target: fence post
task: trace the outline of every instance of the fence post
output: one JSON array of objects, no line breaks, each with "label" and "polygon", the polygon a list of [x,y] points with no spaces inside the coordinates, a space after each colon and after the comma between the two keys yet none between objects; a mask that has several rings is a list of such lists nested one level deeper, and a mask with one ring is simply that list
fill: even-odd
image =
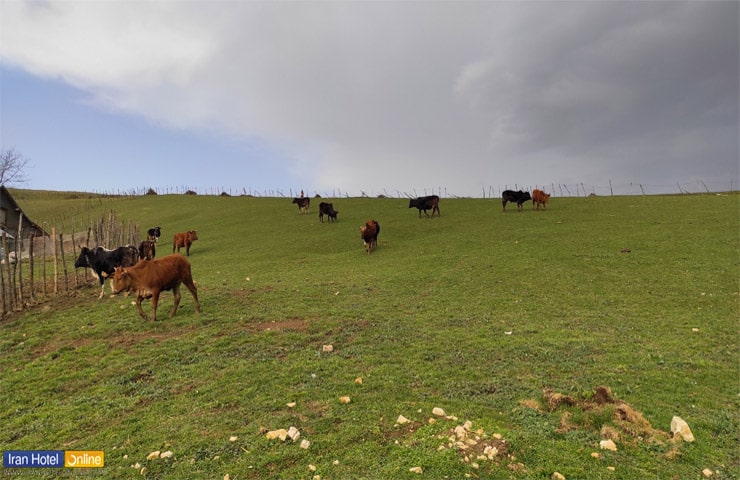
[{"label": "fence post", "polygon": [[56,231],[55,227],[52,227],[52,239],[53,261],[53,282],[54,280],[53,287],[53,293],[55,296],[58,292],[58,268],[57,259],[56,236]]},{"label": "fence post", "polygon": [[33,302],[35,299],[34,284],[34,245],[35,235],[33,232],[30,237],[29,246],[29,266],[30,300]]},{"label": "fence post", "polygon": [[19,217],[19,222],[15,246],[16,257],[15,259],[14,270],[17,270],[17,278],[18,304],[22,309],[23,301],[23,293],[22,270],[22,253],[23,247],[22,234],[23,216],[23,212],[20,212]]},{"label": "fence post", "polygon": [[61,255],[62,264],[64,276],[65,284],[65,292],[69,292],[69,284],[68,277],[67,268],[64,256],[64,251],[63,234],[61,233],[60,232],[59,236]]}]

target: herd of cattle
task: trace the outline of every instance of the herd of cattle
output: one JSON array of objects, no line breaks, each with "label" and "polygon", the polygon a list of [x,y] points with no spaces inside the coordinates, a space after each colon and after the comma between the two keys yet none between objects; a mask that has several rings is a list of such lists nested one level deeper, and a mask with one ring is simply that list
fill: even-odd
[{"label": "herd of cattle", "polygon": [[[98,298],[103,298],[106,278],[112,278],[111,293],[134,292],[137,296],[136,301],[138,312],[143,319],[148,318],[141,305],[142,300],[152,298],[152,320],[156,320],[156,313],[159,297],[162,291],[173,290],[175,300],[170,316],[175,316],[181,297],[179,289],[181,284],[185,285],[194,297],[196,311],[200,311],[197,289],[192,278],[190,262],[179,254],[181,249],[185,247],[186,256],[190,256],[190,247],[198,239],[197,230],[176,233],[173,238],[172,254],[161,258],[156,258],[156,245],[161,235],[161,226],[156,226],[147,230],[147,239],[141,242],[138,248],[129,245],[110,250],[100,246],[93,248],[81,247],[81,252],[75,263],[75,268],[90,268],[99,279],[101,290]],[[533,200],[533,209],[546,208],[550,195],[536,188],[532,193],[521,191],[505,190],[502,194],[502,207],[505,213],[506,203],[516,203],[519,211],[525,202]],[[422,211],[428,217],[440,216],[439,195],[410,198],[409,208],[417,208],[420,219]],[[361,238],[368,256],[377,245],[381,225],[372,218],[360,227]],[[334,208],[333,204],[321,201],[319,205],[319,219],[322,224],[325,214],[328,222],[337,221],[338,212]],[[308,197],[301,196],[293,199],[292,203],[298,205],[299,214],[310,213],[310,201]]]},{"label": "herd of cattle", "polygon": [[123,292],[133,292],[137,294],[136,302],[139,315],[146,320],[148,318],[141,305],[142,300],[152,298],[152,320],[156,320],[156,313],[160,292],[170,290],[174,292],[174,305],[170,316],[175,316],[181,297],[179,290],[181,284],[185,284],[194,298],[196,311],[201,311],[196,287],[192,277],[190,261],[178,254],[181,248],[185,247],[187,256],[190,256],[190,247],[198,238],[196,230],[174,234],[172,254],[158,259],[154,259],[156,252],[155,246],[161,234],[161,227],[157,226],[148,230],[147,239],[141,242],[138,248],[129,245],[110,250],[100,246],[94,248],[82,247],[79,256],[74,264],[76,268],[90,268],[98,278],[101,286],[99,298],[103,298],[106,278],[112,278],[111,290],[114,295]]}]

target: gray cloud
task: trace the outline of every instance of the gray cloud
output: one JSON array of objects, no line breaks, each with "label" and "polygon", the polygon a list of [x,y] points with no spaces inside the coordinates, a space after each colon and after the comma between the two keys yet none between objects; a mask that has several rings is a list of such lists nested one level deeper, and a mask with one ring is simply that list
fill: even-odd
[{"label": "gray cloud", "polygon": [[44,8],[3,4],[2,61],[48,76],[59,76],[89,91],[93,102],[101,108],[138,115],[173,128],[215,131],[242,138],[259,137],[285,152],[285,172],[306,180],[312,188],[373,192],[443,187],[455,194],[478,194],[482,185],[525,184],[635,182],[669,186],[698,177],[714,182],[738,175],[738,2],[225,2],[157,2],[150,4],[116,2],[94,7],[82,2],[55,4]]}]

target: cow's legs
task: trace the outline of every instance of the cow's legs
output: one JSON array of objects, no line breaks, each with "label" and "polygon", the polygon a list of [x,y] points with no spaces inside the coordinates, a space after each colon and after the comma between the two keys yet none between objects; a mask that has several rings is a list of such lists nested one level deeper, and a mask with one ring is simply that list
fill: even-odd
[{"label": "cow's legs", "polygon": [[152,292],[152,321],[156,321],[156,315],[158,303],[160,292],[161,291],[157,289],[153,289]]},{"label": "cow's legs", "polygon": [[193,282],[192,281],[188,282],[186,280],[185,284],[188,289],[192,295],[194,299],[195,303],[195,311],[199,313],[200,313],[200,306],[197,294],[197,289]]},{"label": "cow's legs", "polygon": [[174,301],[173,308],[170,314],[170,317],[174,317],[176,314],[181,298],[180,290],[180,286],[181,285],[177,284],[173,287]]},{"label": "cow's legs", "polygon": [[98,299],[101,299],[104,295],[104,293],[105,281],[103,277],[101,277],[101,290]]},{"label": "cow's legs", "polygon": [[143,297],[140,292],[137,296],[136,303],[139,315],[145,320],[149,320],[147,315],[143,310],[142,305],[141,303],[144,297]]}]

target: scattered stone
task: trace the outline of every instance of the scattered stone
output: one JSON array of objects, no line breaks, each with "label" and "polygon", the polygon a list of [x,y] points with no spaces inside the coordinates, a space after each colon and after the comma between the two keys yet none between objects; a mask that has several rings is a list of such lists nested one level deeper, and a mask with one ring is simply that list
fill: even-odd
[{"label": "scattered stone", "polygon": [[287,436],[292,439],[295,443],[300,436],[300,432],[296,427],[292,426],[288,429],[287,434]]},{"label": "scattered stone", "polygon": [[679,435],[687,442],[693,442],[695,439],[687,423],[680,417],[674,416],[671,421],[671,431],[675,437]]},{"label": "scattered stone", "polygon": [[310,446],[310,442],[307,440],[305,439],[301,441],[300,446],[303,449],[308,449]]},{"label": "scattered stone", "polygon": [[699,329],[697,328],[692,328],[692,332],[694,333],[698,333],[699,331]]},{"label": "scattered stone", "polygon": [[424,472],[423,471],[422,467],[413,467],[408,470],[412,473],[420,474]]},{"label": "scattered stone", "polygon": [[605,440],[601,440],[599,445],[601,449],[604,449],[612,451],[617,451],[617,447],[613,440],[609,439]]},{"label": "scattered stone", "polygon": [[702,474],[705,478],[709,478],[713,476],[714,472],[711,470],[707,468],[706,467],[703,471],[702,469]]},{"label": "scattered stone", "polygon": [[269,431],[266,433],[266,437],[268,440],[279,439],[283,441],[287,438],[288,433],[287,430],[283,429],[279,429],[277,430]]},{"label": "scattered stone", "polygon": [[238,440],[238,437],[236,436],[231,436],[229,439],[230,442],[234,442]]},{"label": "scattered stone", "polygon": [[140,471],[140,473],[143,477],[144,476],[146,475],[148,471],[147,467],[142,467]]},{"label": "scattered stone", "polygon": [[612,471],[612,472],[616,470],[617,469],[613,466],[609,466],[608,465],[607,470]]},{"label": "scattered stone", "polygon": [[169,458],[173,456],[173,454],[170,450],[163,452],[160,454],[160,458]]},{"label": "scattered stone", "polygon": [[161,452],[159,451],[153,451],[155,452],[151,452],[146,458],[147,460],[151,460],[159,458]]},{"label": "scattered stone", "polygon": [[565,476],[558,472],[554,472],[551,477],[552,480],[565,480]]},{"label": "scattered stone", "polygon": [[328,353],[333,352],[334,348],[333,345],[323,345],[322,350],[323,352],[327,352]]},{"label": "scattered stone", "polygon": [[315,472],[317,468],[315,465],[311,464],[309,464],[308,468],[310,472]]},{"label": "scattered stone", "polygon": [[223,480],[230,480],[230,476],[229,474],[225,474],[223,478]]},{"label": "scattered stone", "polygon": [[402,425],[403,424],[410,422],[410,420],[402,415],[399,415],[397,419],[396,424]]},{"label": "scattered stone", "polygon": [[362,377],[358,377],[353,381],[357,384],[361,384],[360,385],[364,382],[363,381]]},{"label": "scattered stone", "polygon": [[590,456],[596,459],[600,459],[601,458],[601,454],[598,452],[592,452]]},{"label": "scattered stone", "polygon": [[290,408],[294,408],[296,406],[296,402],[290,402],[285,405]]},{"label": "scattered stone", "polygon": [[445,412],[442,408],[436,407],[435,406],[432,410],[432,414],[443,417],[447,415],[446,414]]},{"label": "scattered stone", "polygon": [[347,404],[351,402],[351,400],[349,396],[341,396],[343,397],[339,397],[339,399],[340,403]]}]

